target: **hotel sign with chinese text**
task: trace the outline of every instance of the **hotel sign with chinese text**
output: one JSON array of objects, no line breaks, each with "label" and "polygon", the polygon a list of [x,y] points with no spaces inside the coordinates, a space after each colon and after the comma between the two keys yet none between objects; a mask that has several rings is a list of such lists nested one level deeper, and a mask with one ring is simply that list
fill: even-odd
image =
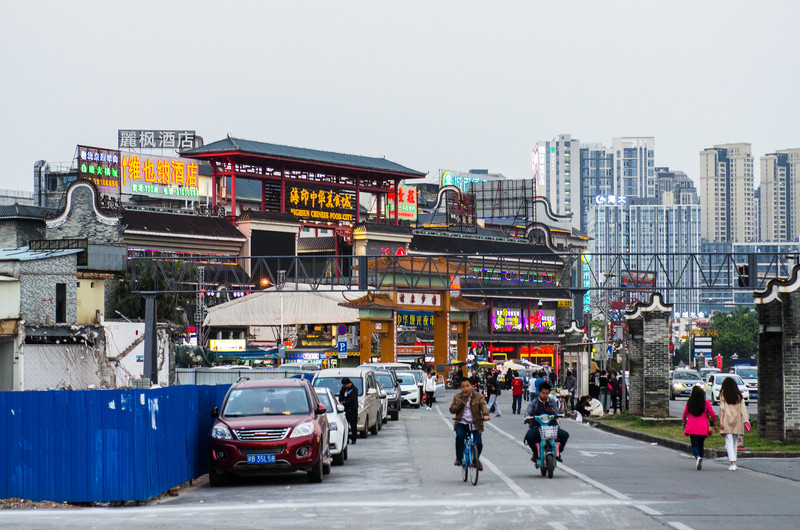
[{"label": "hotel sign with chinese text", "polygon": [[78,170],[80,177],[88,179],[93,181],[101,194],[118,196],[120,192],[120,152],[115,150],[106,149],[77,145],[78,155]]},{"label": "hotel sign with chinese text", "polygon": [[196,160],[151,155],[127,152],[121,152],[121,189],[123,195],[143,195],[153,197],[176,199],[195,198],[199,197],[198,182],[198,166]]},{"label": "hotel sign with chinese text", "polygon": [[308,184],[296,185],[286,184],[285,211],[298,218],[328,223],[351,223],[355,221],[355,209],[358,205],[353,191],[334,189]]},{"label": "hotel sign with chinese text", "polygon": [[119,149],[163,149],[186,150],[195,148],[195,130],[118,130],[118,145]]}]

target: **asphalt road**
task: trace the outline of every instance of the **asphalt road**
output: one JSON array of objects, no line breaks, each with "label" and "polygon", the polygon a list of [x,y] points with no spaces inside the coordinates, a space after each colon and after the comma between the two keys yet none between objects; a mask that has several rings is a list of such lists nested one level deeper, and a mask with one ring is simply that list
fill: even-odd
[{"label": "asphalt road", "polygon": [[800,483],[771,474],[800,467],[798,461],[790,460],[753,465],[743,462],[740,471],[730,473],[722,462],[707,462],[699,473],[689,455],[608,433],[567,420],[562,425],[572,434],[564,458],[551,480],[541,477],[529,460],[530,452],[520,443],[525,431],[521,415],[510,415],[510,396],[504,393],[500,401],[504,415],[492,418],[484,434],[484,470],[476,487],[461,481],[460,469],[453,466],[454,440],[447,404],[452,391],[446,391],[432,411],[404,409],[399,422],[389,422],[380,433],[350,448],[350,457],[343,467],[335,467],[322,484],[307,484],[304,475],[244,480],[224,488],[211,488],[204,480],[160,504],[133,508],[101,508],[49,511],[7,511],[0,515],[0,527],[106,528],[111,527],[186,528],[323,527],[330,528],[374,527],[378,528],[433,527],[458,525],[473,528],[697,528],[797,528],[800,518]]}]

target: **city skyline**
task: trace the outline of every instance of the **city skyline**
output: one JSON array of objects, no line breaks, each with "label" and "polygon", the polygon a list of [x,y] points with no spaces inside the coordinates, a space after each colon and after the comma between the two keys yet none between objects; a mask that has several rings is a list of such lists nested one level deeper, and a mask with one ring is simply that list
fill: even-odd
[{"label": "city skyline", "polygon": [[[589,143],[621,136],[646,136],[657,138],[655,165],[681,170],[698,183],[697,153],[711,144],[750,142],[754,158],[800,145],[800,134],[791,127],[800,112],[791,103],[794,74],[786,67],[800,38],[790,25],[800,6],[789,2],[668,3],[661,6],[622,1],[607,5],[581,1],[568,4],[512,4],[492,7],[455,2],[365,9],[365,4],[350,2],[336,5],[240,2],[221,9],[202,2],[146,3],[135,10],[99,2],[83,3],[79,9],[58,2],[8,5],[0,25],[0,65],[9,81],[0,88],[4,109],[0,152],[6,161],[0,188],[32,190],[32,172],[35,161],[69,162],[78,143],[114,148],[117,129],[195,129],[208,142],[231,135],[269,142],[403,160],[408,166],[433,175],[438,169],[486,168],[515,179],[531,177],[531,152],[537,140],[566,132]],[[724,71],[744,71],[734,84],[725,81]]]}]

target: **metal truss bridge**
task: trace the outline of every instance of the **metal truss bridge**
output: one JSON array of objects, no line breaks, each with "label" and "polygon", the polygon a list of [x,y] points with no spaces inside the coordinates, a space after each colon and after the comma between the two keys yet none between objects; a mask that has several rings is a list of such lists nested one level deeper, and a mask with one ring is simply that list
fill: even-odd
[{"label": "metal truss bridge", "polygon": [[393,291],[402,285],[404,289],[439,290],[449,287],[471,294],[500,295],[513,290],[523,295],[544,296],[555,291],[585,292],[589,290],[680,291],[689,290],[753,292],[764,289],[769,280],[789,276],[800,255],[796,254],[709,253],[681,254],[665,253],[633,254],[547,253],[481,255],[426,254],[401,256],[313,256],[309,255],[252,257],[238,256],[177,257],[173,255],[141,257],[131,257],[129,266],[134,292],[151,294],[168,293],[199,293],[221,290],[247,292],[273,287],[282,291],[305,290]]}]

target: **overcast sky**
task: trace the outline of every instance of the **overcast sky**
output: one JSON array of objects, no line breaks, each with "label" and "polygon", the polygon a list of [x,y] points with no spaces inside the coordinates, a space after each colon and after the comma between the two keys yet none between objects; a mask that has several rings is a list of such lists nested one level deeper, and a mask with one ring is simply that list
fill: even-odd
[{"label": "overcast sky", "polygon": [[530,177],[531,150],[536,142],[566,132],[583,141],[610,143],[613,136],[655,136],[657,164],[683,170],[697,179],[699,150],[716,143],[750,141],[755,155],[800,145],[798,90],[800,33],[797,28],[800,1],[606,1],[594,0],[498,2],[434,1],[407,2],[197,1],[186,2],[7,2],[0,7],[0,156],[0,188],[33,190],[32,167],[37,159],[64,163],[72,158],[76,144],[115,147],[118,128],[195,129],[208,143],[230,135],[269,142],[384,157],[418,170],[487,168],[515,178]]}]

